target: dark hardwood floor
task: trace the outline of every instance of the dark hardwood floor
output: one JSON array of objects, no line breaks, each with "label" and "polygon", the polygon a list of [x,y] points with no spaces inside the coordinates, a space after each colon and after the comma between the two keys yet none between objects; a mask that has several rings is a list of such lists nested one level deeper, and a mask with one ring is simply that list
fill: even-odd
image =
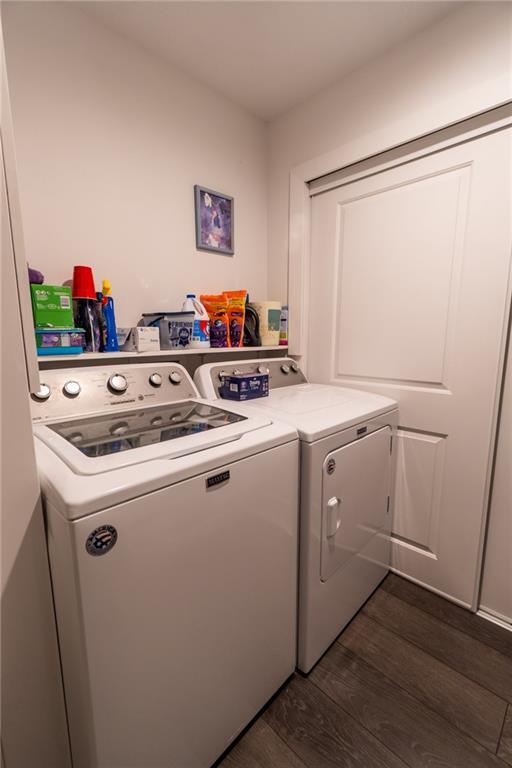
[{"label": "dark hardwood floor", "polygon": [[389,576],[307,677],[296,674],[221,761],[218,768],[504,768],[512,765],[512,633],[491,623],[395,575]]}]

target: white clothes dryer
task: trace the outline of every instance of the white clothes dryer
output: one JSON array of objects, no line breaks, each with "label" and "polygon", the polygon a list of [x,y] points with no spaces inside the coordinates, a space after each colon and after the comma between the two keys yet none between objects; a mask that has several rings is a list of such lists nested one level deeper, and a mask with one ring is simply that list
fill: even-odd
[{"label": "white clothes dryer", "polygon": [[394,466],[393,435],[397,426],[398,413],[396,401],[359,390],[309,383],[297,363],[289,357],[239,361],[234,366],[223,363],[205,364],[196,370],[195,381],[201,393],[208,398],[219,397],[223,376],[236,373],[269,373],[269,395],[243,403],[255,413],[286,422],[297,429],[301,443],[301,496],[298,641],[298,668],[307,674],[389,571]]},{"label": "white clothes dryer", "polygon": [[36,450],[47,521],[49,550],[74,768],[208,768],[295,669],[298,488],[298,442],[295,428],[249,409],[200,399],[189,374],[180,365],[165,363],[44,371],[44,383],[32,404]]}]

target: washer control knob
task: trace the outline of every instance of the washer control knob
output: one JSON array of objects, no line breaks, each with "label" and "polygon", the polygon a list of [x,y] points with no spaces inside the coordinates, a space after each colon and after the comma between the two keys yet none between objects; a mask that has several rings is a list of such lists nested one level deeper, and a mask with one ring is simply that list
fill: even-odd
[{"label": "washer control knob", "polygon": [[34,393],[34,397],[38,400],[43,401],[47,400],[50,397],[51,391],[49,386],[41,382],[40,388],[38,392]]},{"label": "washer control knob", "polygon": [[81,386],[78,381],[74,380],[69,380],[64,384],[63,389],[64,394],[70,397],[75,397],[79,395],[81,391]]},{"label": "washer control knob", "polygon": [[257,369],[258,373],[263,374],[269,374],[269,372],[270,372],[268,367],[264,365],[259,365]]},{"label": "washer control knob", "polygon": [[108,378],[108,385],[111,390],[116,393],[121,393],[125,392],[128,386],[127,380],[123,375],[119,374],[114,374]]},{"label": "washer control knob", "polygon": [[298,373],[299,371],[299,367],[297,363],[296,362],[292,362],[290,365],[291,371],[294,373]]},{"label": "washer control knob", "polygon": [[239,375],[243,372],[239,369],[237,368],[233,370],[233,375]]},{"label": "washer control knob", "polygon": [[281,365],[281,370],[283,374],[288,375],[290,372],[290,366],[286,364],[282,364],[284,365]]},{"label": "washer control knob", "polygon": [[226,376],[226,372],[223,368],[218,374],[218,379],[221,383],[223,381],[225,374]]},{"label": "washer control knob", "polygon": [[150,424],[153,426],[160,426],[163,422],[163,418],[160,416],[156,416],[151,419]]},{"label": "washer control knob", "polygon": [[154,372],[156,373],[152,373],[149,377],[149,381],[152,386],[156,387],[160,387],[162,383],[162,378],[161,374]]},{"label": "washer control knob", "polygon": [[174,385],[178,385],[180,384],[182,380],[182,376],[180,372],[178,371],[173,371],[169,374],[169,378],[170,382]]},{"label": "washer control knob", "polygon": [[125,434],[129,431],[129,424],[126,422],[120,422],[113,425],[110,429],[110,434],[117,436],[121,436]]}]

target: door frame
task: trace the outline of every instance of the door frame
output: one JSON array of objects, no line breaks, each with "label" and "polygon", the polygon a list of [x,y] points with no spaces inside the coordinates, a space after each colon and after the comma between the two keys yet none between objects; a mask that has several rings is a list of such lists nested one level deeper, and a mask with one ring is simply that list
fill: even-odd
[{"label": "door frame", "polygon": [[[289,354],[299,359],[307,375],[308,368],[308,333],[310,312],[309,299],[309,280],[311,257],[310,239],[311,235],[311,198],[335,188],[387,170],[448,148],[512,126],[512,101],[507,101],[499,106],[402,143],[376,151],[350,157],[351,147],[343,147],[338,150],[295,167],[290,171],[290,192],[288,300],[289,306]],[[479,576],[476,581],[470,608],[475,612],[478,607],[491,484],[495,453],[501,391],[499,385],[493,409],[493,419],[491,443],[494,448],[491,452],[486,474],[485,491],[485,510],[482,518],[478,550],[477,572]],[[510,318],[507,313],[503,322],[498,380],[502,383],[506,353],[507,334]],[[507,291],[507,304],[512,315],[512,263],[511,259]]]}]

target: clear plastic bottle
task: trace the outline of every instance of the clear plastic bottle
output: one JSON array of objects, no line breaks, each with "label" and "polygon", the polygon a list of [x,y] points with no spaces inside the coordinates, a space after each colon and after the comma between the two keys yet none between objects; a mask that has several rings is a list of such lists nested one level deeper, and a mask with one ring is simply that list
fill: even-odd
[{"label": "clear plastic bottle", "polygon": [[197,298],[196,294],[188,293],[182,307],[182,311],[187,312],[194,312],[194,325],[190,347],[195,348],[210,348],[210,323],[209,316],[205,308]]}]

